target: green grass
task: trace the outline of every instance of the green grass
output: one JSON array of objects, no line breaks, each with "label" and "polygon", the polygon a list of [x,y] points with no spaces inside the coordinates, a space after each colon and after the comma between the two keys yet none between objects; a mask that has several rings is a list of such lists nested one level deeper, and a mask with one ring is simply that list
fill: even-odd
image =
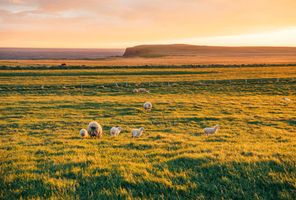
[{"label": "green grass", "polygon": [[[174,69],[120,69],[89,70],[78,69],[73,71],[35,70],[26,71],[0,70],[0,199],[132,199],[296,199],[296,68],[292,66],[282,67],[267,67],[263,68],[245,67],[232,68]],[[91,120],[96,120],[103,126],[104,134],[103,139],[80,139],[79,130],[86,127]],[[221,130],[216,134],[208,137],[203,134],[203,128],[215,125],[221,124]],[[112,138],[108,133],[111,126],[123,126],[124,131],[118,137]],[[145,128],[143,136],[136,139],[131,138],[130,130],[141,126]],[[137,87],[143,87],[150,90],[151,94],[136,94],[131,91]],[[154,107],[151,112],[145,112],[141,105],[146,101],[151,101]],[[292,101],[284,101],[283,97],[288,97]],[[52,74],[58,73],[60,76],[46,76]],[[100,76],[101,72],[109,75]],[[203,73],[215,71],[218,73]]]}]

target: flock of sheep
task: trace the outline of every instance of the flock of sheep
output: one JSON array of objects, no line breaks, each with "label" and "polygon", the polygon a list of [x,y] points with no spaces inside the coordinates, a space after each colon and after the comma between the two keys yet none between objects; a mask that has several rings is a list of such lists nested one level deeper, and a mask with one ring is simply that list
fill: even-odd
[{"label": "flock of sheep", "polygon": [[[88,129],[81,129],[80,132],[80,136],[84,138],[87,137],[98,137],[98,138],[102,137],[103,133],[103,131],[102,126],[98,123],[94,121],[92,122],[90,122],[87,128]],[[213,134],[217,132],[220,127],[219,125],[215,125],[217,126],[206,128],[204,129],[204,133],[207,135]],[[144,128],[142,127],[137,129],[132,129],[131,133],[132,137],[139,137],[143,134]],[[115,127],[112,127],[110,130],[110,135],[113,136],[118,136],[122,130],[123,129],[119,126]],[[146,102],[143,104],[143,108],[147,111],[151,111],[152,109],[152,103],[150,102]]]}]

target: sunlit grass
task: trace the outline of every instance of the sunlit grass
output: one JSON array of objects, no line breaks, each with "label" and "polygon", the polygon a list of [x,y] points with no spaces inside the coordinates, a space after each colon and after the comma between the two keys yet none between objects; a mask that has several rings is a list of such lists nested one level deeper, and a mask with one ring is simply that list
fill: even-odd
[{"label": "sunlit grass", "polygon": [[[17,198],[79,198],[83,199],[92,198],[100,199],[121,198],[207,199],[211,198],[258,199],[295,199],[296,183],[296,137],[296,96],[295,67],[267,67],[263,69],[251,68],[188,69],[187,71],[218,71],[220,75],[215,74],[167,75],[140,75],[148,69],[129,69],[122,72],[138,72],[138,76],[125,75],[124,79],[115,69],[106,70],[114,75],[83,77],[84,70],[77,70],[73,76],[0,76],[1,141],[0,146],[0,198],[6,199]],[[95,120],[102,124],[105,134],[102,139],[80,139],[79,130],[86,127],[91,120]],[[220,123],[221,129],[217,134],[208,137],[203,134],[203,128],[215,125]],[[119,125],[125,130],[116,138],[108,136],[110,127]],[[131,138],[130,129],[146,127],[142,138]],[[144,87],[150,90],[150,94],[136,94],[131,92],[134,87]],[[150,113],[143,110],[142,104],[146,101],[153,102],[153,109]],[[62,73],[59,71],[33,71],[29,73]],[[0,74],[16,72],[3,70]],[[153,71],[170,72],[162,69]],[[291,99],[285,102],[284,97]]]}]

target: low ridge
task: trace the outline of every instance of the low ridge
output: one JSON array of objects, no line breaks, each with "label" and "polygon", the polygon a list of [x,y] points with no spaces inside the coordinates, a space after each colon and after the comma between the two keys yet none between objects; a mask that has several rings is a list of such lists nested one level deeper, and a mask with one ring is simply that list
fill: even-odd
[{"label": "low ridge", "polygon": [[245,55],[249,56],[256,55],[296,55],[296,47],[263,47],[265,46],[259,47],[253,46],[247,47],[238,47],[216,46],[204,46],[181,44],[172,44],[170,45],[141,45],[133,47],[127,48],[123,56],[126,57],[150,57],[173,56],[183,56],[206,55],[234,55],[232,56],[239,55]]}]

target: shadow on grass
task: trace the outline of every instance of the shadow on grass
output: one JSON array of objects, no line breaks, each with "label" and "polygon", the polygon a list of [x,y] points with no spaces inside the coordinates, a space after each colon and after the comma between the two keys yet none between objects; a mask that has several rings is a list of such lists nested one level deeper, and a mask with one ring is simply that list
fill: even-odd
[{"label": "shadow on grass", "polygon": [[[211,159],[197,159],[185,157],[181,157],[167,162],[166,164],[171,172],[185,172],[190,179],[184,180],[179,180],[177,177],[172,179],[173,183],[177,185],[183,183],[184,181],[190,183],[191,187],[186,192],[186,197],[195,199],[196,197],[208,199],[234,199],[252,199],[256,198],[269,199],[295,199],[296,195],[296,189],[295,185],[287,180],[282,179],[282,175],[292,175],[293,171],[295,171],[295,166],[291,163],[277,163],[273,161],[265,161],[249,163],[243,162],[234,162],[218,165],[220,164],[212,164]],[[192,183],[197,184],[194,188]]]},{"label": "shadow on grass", "polygon": [[250,121],[246,123],[253,125],[258,125],[271,126],[275,126],[278,124],[269,123],[261,121]]},{"label": "shadow on grass", "polygon": [[[290,163],[277,163],[273,161],[265,161],[249,163],[245,162],[232,162],[220,164],[210,158],[202,158],[178,157],[162,163],[159,163],[149,170],[150,176],[159,176],[160,172],[165,168],[172,174],[168,177],[163,172],[162,180],[166,179],[166,181],[157,181],[159,178],[152,180],[143,175],[135,175],[136,179],[132,182],[128,181],[122,173],[116,169],[112,168],[108,169],[92,169],[89,176],[84,176],[82,171],[90,169],[92,162],[73,162],[58,164],[48,161],[37,164],[38,170],[34,173],[43,174],[50,173],[46,176],[62,179],[72,180],[76,182],[74,188],[68,188],[63,191],[59,191],[55,186],[38,179],[31,177],[22,179],[18,178],[7,183],[2,173],[0,177],[0,198],[7,199],[22,198],[26,199],[31,198],[50,198],[58,193],[62,199],[64,195],[71,196],[76,199],[126,199],[130,198],[141,199],[228,199],[296,199],[296,192],[295,184],[284,177],[289,177],[293,175],[295,171],[295,166]],[[71,170],[78,167],[81,171],[75,173]]]},{"label": "shadow on grass", "polygon": [[[118,171],[114,170],[108,175],[104,175],[87,178],[80,181],[79,186],[76,190],[79,198],[86,199],[93,199],[97,198],[104,199],[111,199],[126,198],[130,196],[134,198],[143,198],[160,199],[162,198],[175,199],[252,199],[256,198],[263,199],[295,199],[295,187],[292,182],[282,179],[279,174],[286,173],[292,173],[295,168],[288,164],[281,164],[271,161],[257,162],[253,163],[237,162],[233,162],[225,164],[212,164],[212,159],[197,159],[182,157],[164,163],[173,174],[183,173],[187,174],[186,178],[181,176],[176,175],[170,178],[173,184],[167,184],[160,182],[148,180],[143,178],[140,182],[134,183],[128,182]],[[177,186],[186,186],[186,189],[181,189]],[[122,190],[126,190],[123,194]],[[279,176],[271,175],[278,174]]]},{"label": "shadow on grass", "polygon": [[8,184],[4,181],[4,177],[0,176],[0,199],[33,199],[38,197],[41,198],[50,198],[54,189],[50,184],[46,183],[45,184],[43,180],[37,179],[27,179],[17,178]]},{"label": "shadow on grass", "polygon": [[291,119],[292,120],[286,120],[286,123],[291,126],[296,126],[296,118],[295,120]]},{"label": "shadow on grass", "polygon": [[131,143],[123,145],[115,146],[113,147],[116,148],[120,148],[134,150],[143,150],[152,149],[153,147],[152,145],[144,144],[140,144],[131,142]]}]

